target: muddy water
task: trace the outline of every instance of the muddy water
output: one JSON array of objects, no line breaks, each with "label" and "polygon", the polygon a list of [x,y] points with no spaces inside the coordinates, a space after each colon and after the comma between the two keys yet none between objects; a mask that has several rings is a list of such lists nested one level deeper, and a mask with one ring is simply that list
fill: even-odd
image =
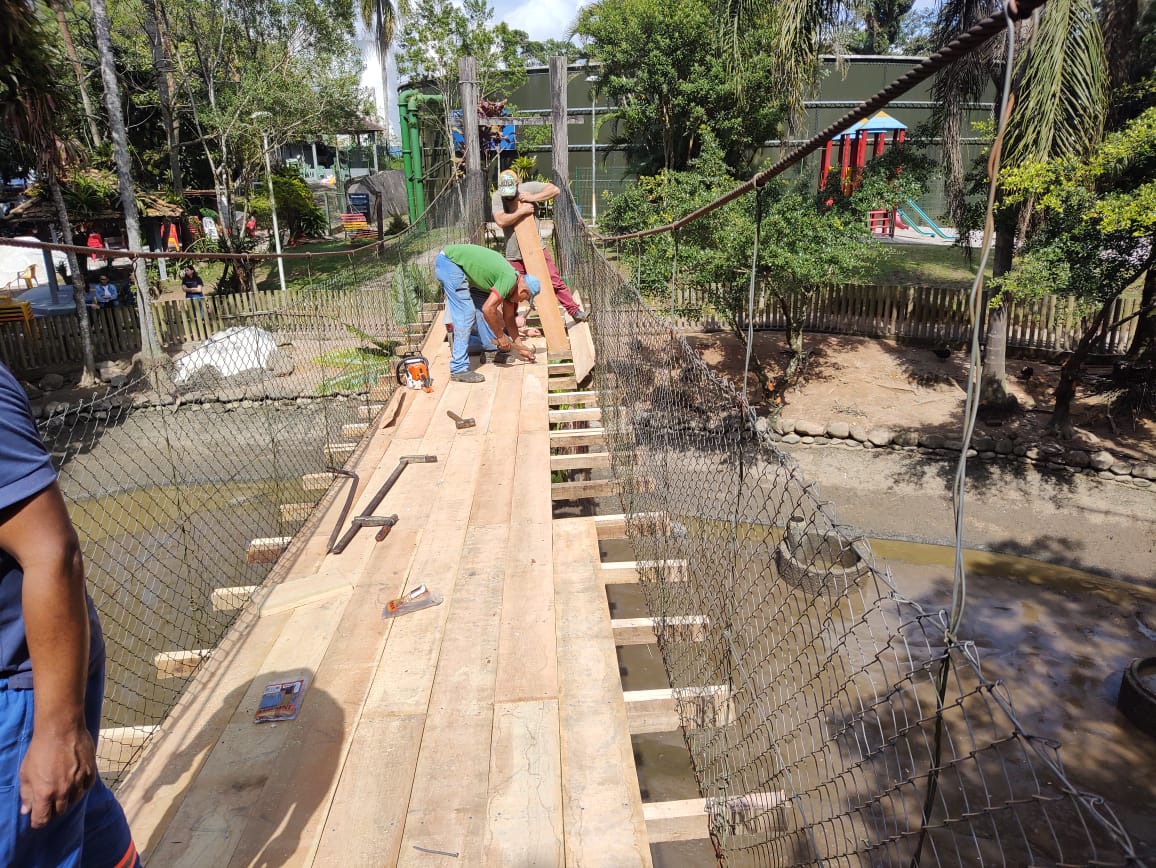
[{"label": "muddy water", "polygon": [[[1021,557],[1004,557],[987,552],[968,552],[968,602],[961,634],[977,643],[985,676],[1008,683],[1018,719],[1027,732],[1063,743],[1062,758],[1068,777],[1078,789],[1104,794],[1145,860],[1156,859],[1156,743],[1135,729],[1115,708],[1122,670],[1133,657],[1156,655],[1156,591]],[[873,551],[888,562],[898,589],[931,610],[949,607],[952,551],[949,547],[872,540]],[[635,756],[644,801],[692,798],[698,793],[680,732],[634,737]],[[655,646],[637,646],[618,650],[624,689],[644,689],[670,686]],[[656,865],[714,865],[712,849],[704,842],[655,846]],[[647,608],[638,587],[620,586],[608,589],[612,617],[644,617]],[[604,559],[630,559],[634,556],[620,543],[603,543]]]}]

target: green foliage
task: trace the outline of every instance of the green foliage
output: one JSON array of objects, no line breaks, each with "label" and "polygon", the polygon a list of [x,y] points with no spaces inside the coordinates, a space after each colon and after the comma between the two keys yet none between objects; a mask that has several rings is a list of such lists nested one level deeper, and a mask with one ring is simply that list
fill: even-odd
[{"label": "green foliage", "polygon": [[[273,173],[273,186],[280,228],[287,231],[290,239],[326,236],[328,227],[325,213],[317,204],[312,193],[304,181],[298,168],[294,166],[280,166]],[[254,196],[250,202],[250,208],[260,225],[267,228],[271,227],[271,214],[267,196]]]},{"label": "green foliage", "polygon": [[324,368],[337,368],[339,372],[326,378],[317,386],[315,393],[321,395],[331,394],[340,391],[357,391],[370,388],[384,377],[393,376],[393,358],[390,352],[386,352],[376,346],[371,348],[354,348],[329,352],[315,358],[314,362]]},{"label": "green foliage", "polygon": [[740,78],[717,49],[717,20],[713,4],[704,0],[601,0],[581,9],[574,33],[588,40],[587,55],[600,65],[598,88],[615,106],[609,117],[614,126],[616,142],[625,146],[641,175],[664,169],[684,170],[700,149],[699,129],[709,129],[721,146],[728,166],[744,174],[756,149],[776,133],[783,117],[781,101],[773,96],[777,90],[771,68],[768,32],[756,28],[740,37],[751,56]]},{"label": "green foliage", "polygon": [[407,261],[398,265],[394,272],[391,296],[391,313],[394,323],[405,324],[417,322],[420,309],[422,304],[436,297],[430,287],[430,280],[427,270],[412,262]]},{"label": "green foliage", "polygon": [[536,157],[529,155],[524,155],[518,157],[511,162],[510,168],[517,172],[519,176],[522,180],[533,180],[538,176],[537,167],[537,161]]}]

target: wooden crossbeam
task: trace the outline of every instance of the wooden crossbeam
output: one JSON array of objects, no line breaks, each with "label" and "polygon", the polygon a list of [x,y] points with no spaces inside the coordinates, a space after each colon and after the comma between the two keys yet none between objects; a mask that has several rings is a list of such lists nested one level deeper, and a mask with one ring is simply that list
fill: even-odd
[{"label": "wooden crossbeam", "polygon": [[326,459],[329,464],[339,466],[344,464],[353,454],[357,447],[357,443],[353,442],[329,443],[325,448]]},{"label": "wooden crossbeam", "polygon": [[198,649],[187,651],[160,652],[154,655],[154,664],[158,679],[163,680],[167,679],[186,678],[192,675],[203,659],[211,655],[213,649]]},{"label": "wooden crossbeam", "polygon": [[675,690],[670,688],[628,691],[623,694],[631,734],[639,734],[675,731],[682,725],[682,717],[686,718],[692,728],[721,725],[725,722],[729,691],[725,685],[714,685],[698,688],[686,688]]},{"label": "wooden crossbeam", "polygon": [[709,620],[706,616],[691,615],[668,617],[664,619],[646,618],[612,619],[612,624],[616,646],[641,645],[657,643],[657,634],[661,630],[668,633],[673,633],[682,641],[700,642],[704,640]]},{"label": "wooden crossbeam", "polygon": [[575,375],[575,365],[571,362],[561,362],[557,363],[548,363],[548,374],[550,377],[570,375]]},{"label": "wooden crossbeam", "polygon": [[302,476],[302,488],[306,491],[323,491],[327,490],[335,478],[334,474],[327,472],[320,472],[316,473],[306,474]]},{"label": "wooden crossbeam", "polygon": [[385,405],[380,403],[375,403],[371,404],[357,406],[357,415],[359,419],[366,420],[373,420],[383,409]]},{"label": "wooden crossbeam", "polygon": [[592,453],[585,453],[562,455],[551,455],[550,460],[550,469],[553,470],[604,469],[610,466],[609,460],[610,456],[608,452],[596,452]]},{"label": "wooden crossbeam", "polygon": [[696,799],[649,803],[644,803],[643,808],[649,841],[653,844],[703,839],[709,837],[709,814],[712,809],[725,815],[729,826],[738,824],[777,825],[777,816],[767,817],[768,813],[783,806],[785,801],[783,792],[755,793],[719,799]]},{"label": "wooden crossbeam", "polygon": [[136,753],[147,740],[158,731],[159,727],[155,725],[143,725],[106,728],[101,728],[99,741],[97,745],[96,755],[98,766],[101,772],[107,775],[116,775],[124,771],[132,761]]},{"label": "wooden crossbeam", "polygon": [[612,514],[594,517],[596,529],[600,540],[613,539],[625,539],[627,535],[627,522],[628,518],[637,526],[643,528],[644,532],[657,535],[667,533],[669,529],[669,520],[665,513],[653,512],[635,514],[630,516],[623,514]]},{"label": "wooden crossbeam", "polygon": [[250,541],[246,549],[246,563],[253,564],[272,563],[277,560],[291,541],[291,537],[273,537],[269,538],[258,538]]},{"label": "wooden crossbeam", "polygon": [[573,390],[577,389],[577,381],[576,377],[572,375],[566,376],[550,376],[548,380],[548,388],[555,390]]},{"label": "wooden crossbeam", "polygon": [[598,403],[600,392],[596,390],[589,390],[587,391],[559,392],[553,392],[548,394],[548,402],[551,407],[563,405],[589,405]]},{"label": "wooden crossbeam", "polygon": [[211,592],[211,604],[214,611],[235,611],[243,607],[259,587],[258,585],[217,588]]},{"label": "wooden crossbeam", "polygon": [[618,493],[621,488],[621,482],[616,479],[560,482],[551,484],[551,497],[553,501],[563,501],[610,496]]},{"label": "wooden crossbeam", "polygon": [[605,429],[587,429],[574,431],[555,431],[550,433],[550,449],[583,446],[605,445]]},{"label": "wooden crossbeam", "polygon": [[607,562],[600,564],[602,581],[606,584],[634,584],[640,581],[640,570],[652,568],[662,569],[666,572],[665,580],[670,581],[685,581],[686,575],[686,560],[668,560],[666,561],[627,561]]},{"label": "wooden crossbeam", "polygon": [[553,409],[549,411],[549,423],[554,424],[580,422],[601,421],[602,416],[600,407],[588,407],[584,408],[562,409]]},{"label": "wooden crossbeam", "polygon": [[359,422],[357,423],[349,423],[342,426],[342,436],[350,439],[357,440],[361,438],[371,427],[368,422]]},{"label": "wooden crossbeam", "polygon": [[306,520],[315,508],[315,504],[311,502],[297,502],[295,503],[287,503],[279,505],[279,510],[281,521],[286,522],[298,522]]}]

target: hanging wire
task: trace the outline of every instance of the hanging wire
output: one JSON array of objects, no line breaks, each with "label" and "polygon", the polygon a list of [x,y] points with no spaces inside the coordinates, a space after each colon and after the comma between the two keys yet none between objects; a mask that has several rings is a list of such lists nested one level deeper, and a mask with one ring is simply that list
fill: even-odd
[{"label": "hanging wire", "polygon": [[676,231],[672,233],[673,243],[673,258],[669,291],[669,317],[673,322],[675,315],[675,300],[678,269],[679,239],[679,233]]},{"label": "hanging wire", "polygon": [[744,406],[748,405],[748,377],[753,344],[753,323],[755,300],[755,293],[760,249],[763,187],[757,187],[755,191],[755,230],[752,255],[752,264],[748,290],[746,347],[742,381],[742,397]]}]

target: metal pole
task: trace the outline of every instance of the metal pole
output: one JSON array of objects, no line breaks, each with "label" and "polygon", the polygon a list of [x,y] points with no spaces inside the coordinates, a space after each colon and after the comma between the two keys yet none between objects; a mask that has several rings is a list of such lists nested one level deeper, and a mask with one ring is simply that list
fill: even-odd
[{"label": "metal pole", "polygon": [[[595,94],[595,89],[591,87],[590,97],[591,101],[591,170],[592,196],[590,225],[595,227],[597,220],[596,164],[596,150],[597,138]],[[589,75],[585,80],[589,83],[597,82],[597,76]]]},{"label": "metal pole", "polygon": [[269,195],[271,210],[274,240],[276,253],[280,287],[284,301],[288,303],[288,298],[283,263],[282,254],[274,193],[274,189],[271,172],[271,162],[267,134],[263,132],[262,137]]}]

